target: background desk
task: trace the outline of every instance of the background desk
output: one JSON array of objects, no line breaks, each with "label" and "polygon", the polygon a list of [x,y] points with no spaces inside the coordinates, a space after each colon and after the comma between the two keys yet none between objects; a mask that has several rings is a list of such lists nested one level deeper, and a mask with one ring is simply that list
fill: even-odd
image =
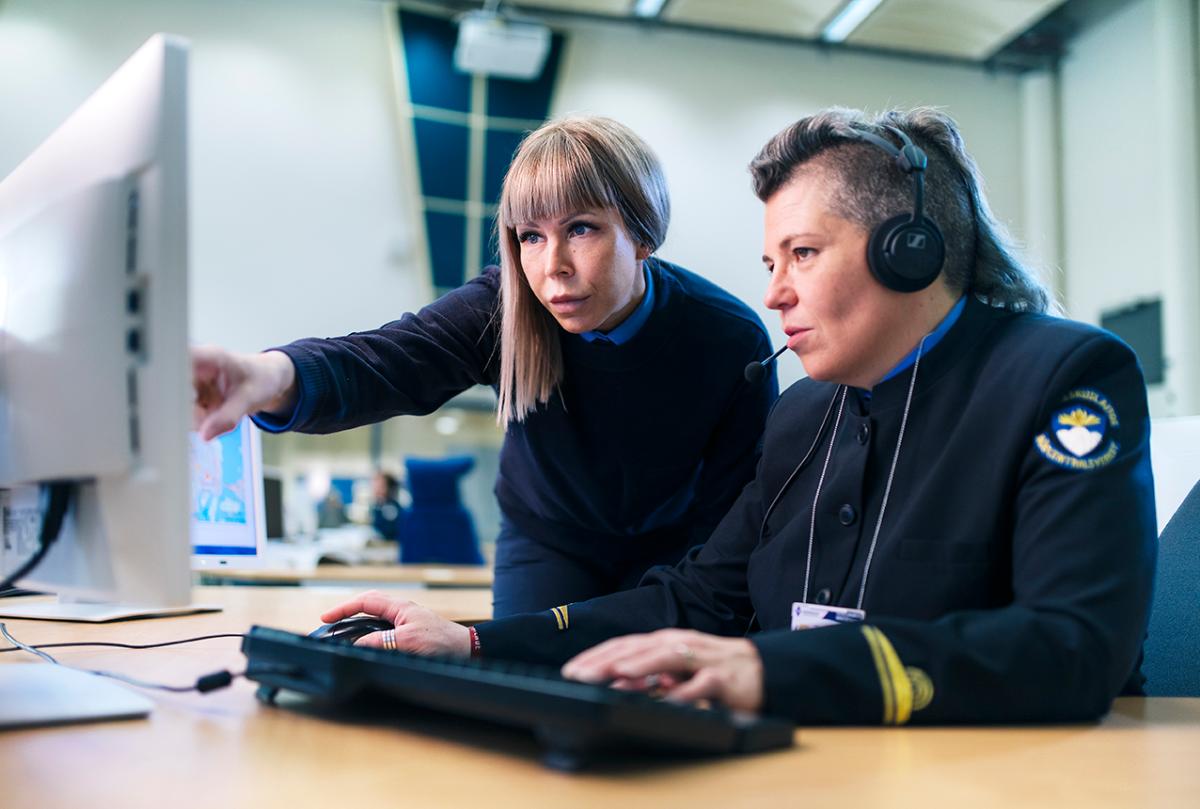
[{"label": "background desk", "polygon": [[[266,707],[253,699],[254,684],[239,680],[232,688],[209,695],[150,693],[157,706],[150,719],[0,733],[0,787],[5,807],[171,807],[372,809],[383,806],[512,807],[710,807],[901,807],[938,808],[1113,806],[1192,807],[1200,805],[1200,699],[1122,699],[1102,724],[1037,728],[802,728],[796,749],[759,756],[653,767],[615,766],[573,777],[541,768],[532,739],[518,733],[425,716],[378,723]],[[92,639],[144,642],[245,629],[251,621],[306,632],[317,624],[316,614],[344,594],[331,589],[199,588],[196,599],[224,601],[225,613],[96,626],[9,621],[10,630],[27,643]],[[63,662],[111,669],[162,682],[184,683],[220,667],[243,668],[236,638],[154,650],[55,650]],[[491,598],[485,591],[442,591],[416,593],[450,617],[479,616],[475,597]],[[27,662],[24,653],[0,654],[0,666]]]},{"label": "background desk", "polygon": [[203,570],[200,574],[203,581],[210,583],[222,582],[281,585],[324,584],[396,585],[400,584],[421,585],[428,587],[461,587],[491,588],[493,581],[493,569],[489,566],[449,565],[334,565],[321,565],[308,569],[289,570],[216,568]]}]

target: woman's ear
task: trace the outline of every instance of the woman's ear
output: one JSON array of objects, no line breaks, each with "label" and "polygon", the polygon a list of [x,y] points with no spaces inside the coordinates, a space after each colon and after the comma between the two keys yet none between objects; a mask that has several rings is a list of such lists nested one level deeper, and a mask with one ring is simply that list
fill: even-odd
[{"label": "woman's ear", "polygon": [[650,257],[654,249],[648,246],[639,244],[636,249],[635,254],[636,260],[642,261]]}]

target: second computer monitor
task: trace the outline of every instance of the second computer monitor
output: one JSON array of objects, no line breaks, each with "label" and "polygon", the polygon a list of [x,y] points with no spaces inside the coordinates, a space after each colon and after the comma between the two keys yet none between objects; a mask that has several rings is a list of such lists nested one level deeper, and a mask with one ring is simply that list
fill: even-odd
[{"label": "second computer monitor", "polygon": [[266,514],[262,473],[260,432],[247,418],[243,418],[234,430],[207,442],[192,434],[190,451],[192,491],[191,516],[192,558],[193,566],[201,569],[225,566],[234,567],[252,567],[261,557],[264,549]]}]

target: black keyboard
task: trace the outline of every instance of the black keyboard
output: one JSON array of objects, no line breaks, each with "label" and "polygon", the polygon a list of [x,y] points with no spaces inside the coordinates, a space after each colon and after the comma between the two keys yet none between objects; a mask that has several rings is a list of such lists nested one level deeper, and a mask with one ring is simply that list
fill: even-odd
[{"label": "black keyboard", "polygon": [[790,721],[729,711],[720,707],[704,708],[665,702],[647,695],[567,680],[554,669],[500,661],[460,661],[423,657],[332,642],[255,625],[243,641],[242,649],[248,660],[246,677],[260,683],[259,698],[271,704],[281,689],[336,703],[347,703],[367,695],[431,710],[530,729],[544,750],[544,763],[557,769],[577,770],[606,750],[624,750],[631,746],[674,754],[743,754],[788,747],[794,743],[795,727]]}]

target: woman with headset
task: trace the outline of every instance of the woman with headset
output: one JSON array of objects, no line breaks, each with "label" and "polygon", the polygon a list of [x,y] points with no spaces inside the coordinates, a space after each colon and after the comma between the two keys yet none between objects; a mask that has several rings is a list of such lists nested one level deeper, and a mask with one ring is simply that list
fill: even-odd
[{"label": "woman with headset", "polygon": [[657,687],[679,700],[714,699],[732,707],[791,716],[802,722],[883,723],[1070,721],[1100,717],[1117,694],[1140,691],[1139,654],[1147,620],[1156,550],[1145,384],[1132,350],[1105,331],[1050,315],[1053,305],[1041,284],[1014,259],[982,193],[980,176],[952,120],[931,109],[872,116],[836,109],[802,119],[773,137],[750,165],[757,195],[765,202],[766,305],[779,312],[788,344],[810,374],[783,394],[768,421],[759,471],[708,542],[673,569],[654,570],[636,590],[463,628],[407,602],[369,593],[325,613],[330,621],[365,610],[396,625],[359,643],[414,651],[563,663],[566,676],[634,688]]},{"label": "woman with headset", "polygon": [[193,351],[197,428],[206,439],[232,428],[247,412],[266,430],[326,433],[406,414],[427,414],[474,384],[492,385],[499,392],[499,421],[505,431],[496,490],[503,517],[496,553],[493,612],[498,616],[541,609],[634,586],[650,566],[676,563],[689,548],[703,543],[753,473],[766,414],[778,391],[773,374],[752,383],[741,378],[746,361],[770,353],[766,331],[752,310],[713,283],[653,255],[666,237],[670,207],[662,166],[648,146],[628,128],[605,117],[574,117],[546,124],[523,140],[504,179],[497,219],[501,263],[421,310],[375,330],[333,339],[307,339],[251,356],[202,347]]}]

